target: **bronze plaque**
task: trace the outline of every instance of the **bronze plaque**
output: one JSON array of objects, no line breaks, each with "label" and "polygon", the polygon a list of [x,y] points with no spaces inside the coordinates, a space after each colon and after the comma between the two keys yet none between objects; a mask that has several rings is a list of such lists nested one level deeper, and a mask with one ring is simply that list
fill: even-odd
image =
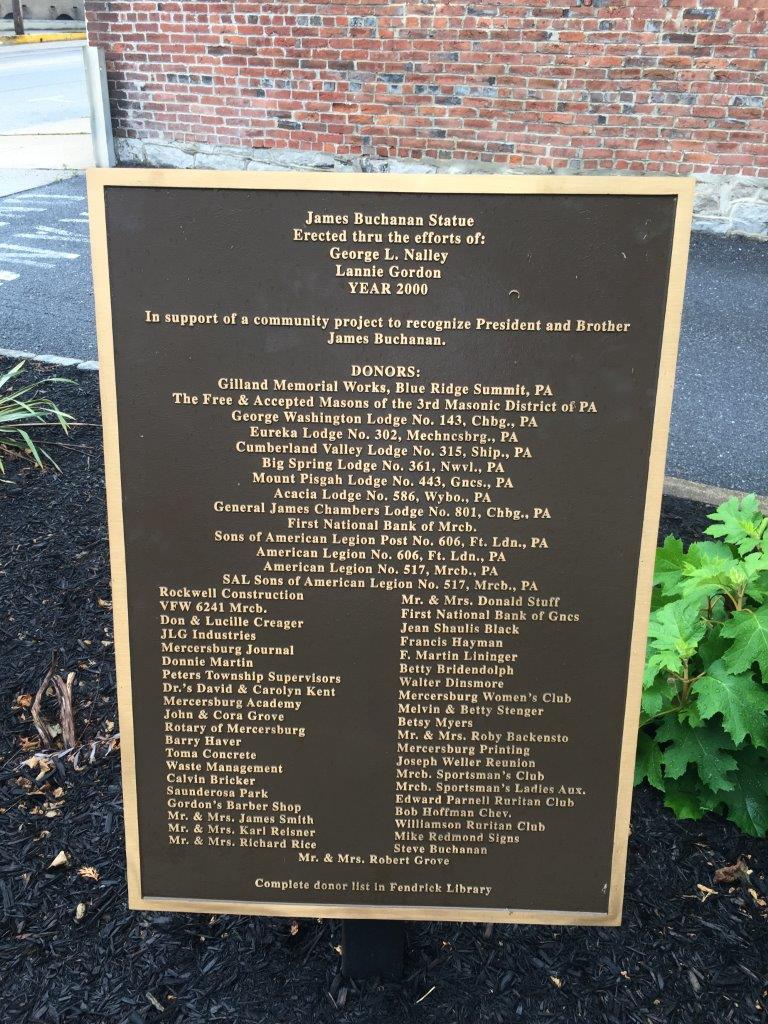
[{"label": "bronze plaque", "polygon": [[620,920],[640,683],[691,209],[691,182],[669,179],[208,173],[125,170],[89,173],[105,434],[131,907],[214,912],[616,925]]}]

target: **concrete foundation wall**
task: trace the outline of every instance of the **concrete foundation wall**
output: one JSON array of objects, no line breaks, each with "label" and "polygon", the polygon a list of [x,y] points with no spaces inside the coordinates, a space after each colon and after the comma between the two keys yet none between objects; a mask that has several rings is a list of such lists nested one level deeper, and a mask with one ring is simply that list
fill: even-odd
[{"label": "concrete foundation wall", "polygon": [[[361,156],[341,156],[305,150],[265,149],[198,143],[147,142],[131,139],[116,139],[117,158],[122,164],[161,167],[261,171],[290,170],[319,170],[416,173],[543,174],[546,170],[535,167],[508,166],[476,160],[415,160]],[[760,240],[768,240],[768,179],[739,174],[697,174],[693,229],[720,234],[737,234]]]},{"label": "concrete foundation wall", "polygon": [[[22,6],[22,10],[25,20],[38,21],[55,21],[59,19],[66,21],[71,20],[82,24],[85,19],[83,2],[68,2],[68,0],[62,0],[52,3],[45,0],[27,0]],[[0,19],[12,20],[12,5],[10,0],[0,0]]]}]

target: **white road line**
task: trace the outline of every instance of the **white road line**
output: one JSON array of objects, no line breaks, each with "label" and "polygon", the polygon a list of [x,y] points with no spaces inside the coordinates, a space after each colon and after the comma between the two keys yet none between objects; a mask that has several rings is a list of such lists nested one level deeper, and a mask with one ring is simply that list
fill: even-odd
[{"label": "white road line", "polygon": [[18,279],[20,275],[17,273],[9,271],[5,271],[0,269],[0,283],[9,282]]},{"label": "white road line", "polygon": [[[15,239],[23,239],[31,241],[41,241],[50,243],[54,243],[66,240],[57,235],[52,236],[28,233],[16,232],[11,237]],[[71,245],[72,241],[85,242],[87,237],[71,234],[67,234],[66,241]],[[66,258],[72,258],[68,253]],[[79,256],[83,254],[79,253],[74,256]]]},{"label": "white road line", "polygon": [[10,251],[32,256],[45,256],[60,259],[78,259],[80,254],[27,246],[20,246],[9,243],[0,243],[0,249],[6,251]]},{"label": "white road line", "polygon": [[32,258],[28,256],[5,254],[0,253],[0,262],[25,265],[40,268],[55,268],[55,264]]},{"label": "white road line", "polygon": [[35,228],[34,233],[26,233],[18,232],[14,233],[13,237],[33,240],[44,240],[55,241],[58,239],[65,239],[84,240],[86,236],[75,232],[44,226]]},{"label": "white road line", "polygon": [[[36,225],[33,230],[39,234],[49,234],[64,237],[72,237],[72,234],[70,230],[56,228],[48,225]],[[21,237],[19,234],[17,237]]]},{"label": "white road line", "polygon": [[64,194],[47,194],[40,196],[25,195],[16,199],[16,197],[7,197],[6,201],[14,201],[26,202],[45,203],[50,199],[75,202],[86,202],[85,197],[75,196],[71,196]]}]

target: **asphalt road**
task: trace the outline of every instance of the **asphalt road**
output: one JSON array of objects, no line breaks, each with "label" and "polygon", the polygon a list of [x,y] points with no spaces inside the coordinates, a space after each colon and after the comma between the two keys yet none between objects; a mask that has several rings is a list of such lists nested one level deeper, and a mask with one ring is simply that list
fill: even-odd
[{"label": "asphalt road", "polygon": [[724,487],[768,495],[768,244],[734,237],[723,238],[696,232],[692,237],[666,472],[671,475]]},{"label": "asphalt road", "polygon": [[44,125],[76,118],[89,117],[89,112],[82,53],[82,43],[72,42],[0,47],[0,134],[24,128],[39,128]]},{"label": "asphalt road", "polygon": [[[736,238],[722,238],[696,233],[692,240],[667,468],[668,474],[717,486],[768,494],[768,456],[766,407],[768,403],[768,244]],[[87,229],[84,179],[80,176],[0,199],[0,348],[96,359],[96,350]]]},{"label": "asphalt road", "polygon": [[32,352],[39,354],[76,355],[93,360],[96,351],[85,188],[84,176],[80,175],[46,186],[0,198],[0,348]]}]

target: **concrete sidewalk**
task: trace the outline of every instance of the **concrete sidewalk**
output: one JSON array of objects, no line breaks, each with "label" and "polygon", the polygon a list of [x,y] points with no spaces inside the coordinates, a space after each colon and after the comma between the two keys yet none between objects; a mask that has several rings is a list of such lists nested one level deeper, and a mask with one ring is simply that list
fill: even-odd
[{"label": "concrete sidewalk", "polygon": [[93,164],[94,158],[84,58],[83,42],[57,42],[38,46],[0,46],[0,169],[32,168],[37,169],[81,169]]},{"label": "concrete sidewalk", "polygon": [[73,170],[61,169],[47,169],[12,168],[0,170],[0,198],[32,190],[73,176],[77,172]]},{"label": "concrete sidewalk", "polygon": [[89,118],[73,118],[28,128],[20,128],[0,133],[0,169],[11,169],[28,168],[37,170],[66,169],[83,169],[93,164],[93,148]]}]

